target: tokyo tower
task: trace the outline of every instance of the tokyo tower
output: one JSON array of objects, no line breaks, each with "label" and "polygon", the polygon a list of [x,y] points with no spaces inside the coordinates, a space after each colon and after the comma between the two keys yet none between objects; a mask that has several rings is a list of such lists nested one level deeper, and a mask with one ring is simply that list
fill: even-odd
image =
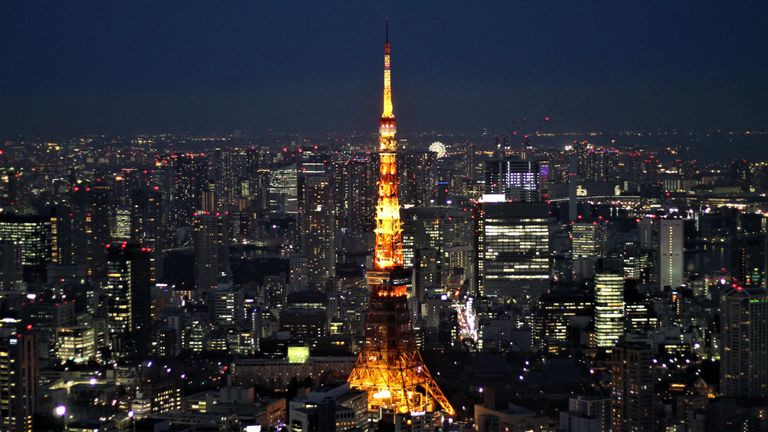
[{"label": "tokyo tower", "polygon": [[455,411],[430,374],[417,348],[409,314],[407,285],[411,273],[404,268],[396,160],[397,152],[396,123],[392,105],[389,33],[387,24],[384,51],[384,72],[383,111],[379,124],[379,172],[373,268],[367,272],[367,281],[371,289],[368,315],[366,323],[366,342],[348,379],[351,388],[368,392],[368,411],[385,411],[400,414],[441,411],[450,416],[455,415]]}]

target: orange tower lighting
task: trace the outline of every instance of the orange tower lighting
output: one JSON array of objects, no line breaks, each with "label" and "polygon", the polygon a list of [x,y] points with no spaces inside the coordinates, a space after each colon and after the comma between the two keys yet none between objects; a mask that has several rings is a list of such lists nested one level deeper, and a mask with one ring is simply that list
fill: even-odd
[{"label": "orange tower lighting", "polygon": [[410,320],[407,286],[410,273],[404,267],[396,161],[397,143],[395,138],[396,123],[392,105],[389,33],[387,23],[384,62],[383,112],[379,125],[379,165],[378,200],[376,210],[375,246],[373,268],[367,272],[368,283],[371,288],[371,292],[366,329],[366,342],[348,379],[351,388],[363,390],[368,393],[368,411],[386,410],[396,414],[441,411],[450,416],[455,415],[455,411],[430,374],[417,348]]}]

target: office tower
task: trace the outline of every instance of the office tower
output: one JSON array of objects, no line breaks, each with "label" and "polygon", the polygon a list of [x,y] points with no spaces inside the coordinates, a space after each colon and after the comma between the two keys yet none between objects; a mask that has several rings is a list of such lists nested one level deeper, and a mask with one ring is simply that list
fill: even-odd
[{"label": "office tower", "polygon": [[594,315],[594,303],[592,298],[581,290],[569,289],[554,289],[540,297],[533,333],[534,346],[544,352],[555,354],[566,352],[572,343],[572,336],[569,331],[574,322],[579,321],[586,322]]},{"label": "office tower", "polygon": [[520,300],[524,297],[536,298],[548,288],[550,283],[548,206],[544,203],[481,202],[475,207],[476,236],[477,242],[476,257],[478,288],[480,295],[504,300],[514,298]]},{"label": "office tower", "polygon": [[151,333],[151,251],[137,244],[124,242],[107,244],[106,250],[107,262],[107,280],[104,290],[107,300],[107,320],[112,350],[117,356],[122,357],[135,353],[141,355],[147,354]]},{"label": "office tower", "polygon": [[300,233],[302,254],[306,257],[308,285],[316,289],[321,289],[335,274],[335,267],[336,261],[334,236],[335,230],[333,195],[333,190],[330,176],[324,173],[303,173],[299,180],[300,194],[298,221]]},{"label": "office tower", "polygon": [[243,290],[239,287],[229,284],[220,286],[214,291],[209,294],[209,301],[211,313],[211,320],[213,324],[226,327],[239,328],[244,324],[245,318],[245,307]]},{"label": "office tower", "polygon": [[537,162],[513,158],[505,158],[485,161],[485,194],[499,194],[504,195],[506,201],[517,202],[541,202],[541,189],[540,168]]},{"label": "office tower", "polygon": [[625,304],[625,315],[624,319],[626,333],[647,334],[659,327],[659,320],[653,307],[653,300],[641,294],[635,285],[629,284],[625,286],[624,298]]},{"label": "office tower", "polygon": [[658,257],[659,261],[659,285],[662,289],[667,286],[672,288],[676,288],[682,285],[684,265],[683,258],[684,236],[684,229],[683,220],[675,219],[665,219],[660,221],[659,230],[659,253]]},{"label": "office tower", "polygon": [[70,265],[74,263],[72,229],[73,225],[72,216],[68,207],[61,206],[52,207],[50,219],[51,225],[51,263],[55,264]]},{"label": "office tower", "polygon": [[0,240],[0,291],[12,291],[22,288],[22,270],[21,249],[17,244],[10,240]]},{"label": "office tower", "polygon": [[410,275],[403,268],[402,232],[398,194],[396,125],[391,96],[390,55],[388,31],[385,45],[383,114],[380,120],[379,139],[379,153],[380,173],[376,214],[375,244],[373,266],[367,275],[371,290],[364,348],[359,354],[357,363],[348,379],[351,388],[366,391],[368,395],[368,409],[373,412],[386,411],[398,416],[412,412],[441,410],[452,416],[456,413],[431,376],[417,349],[409,313],[407,286]]},{"label": "office tower", "polygon": [[96,359],[97,350],[96,339],[96,331],[92,326],[80,325],[74,326],[65,326],[56,328],[56,348],[56,357],[63,363],[70,361],[77,363],[82,363]]},{"label": "office tower", "polygon": [[171,224],[173,228],[188,226],[192,223],[193,214],[200,209],[202,202],[202,197],[208,177],[208,164],[205,154],[199,153],[172,154],[171,164],[173,172],[171,198]]},{"label": "office tower", "polygon": [[624,332],[624,317],[625,313],[624,294],[624,280],[621,274],[605,272],[600,272],[595,275],[595,342],[597,347],[609,351],[618,341]]},{"label": "office tower", "polygon": [[618,345],[613,349],[611,367],[611,398],[612,432],[652,432],[656,430],[655,400],[654,377],[652,371],[652,350],[649,345],[638,343],[623,343]]},{"label": "office tower", "polygon": [[403,248],[404,262],[406,267],[415,267],[416,263],[414,259],[416,252],[420,249],[430,249],[442,251],[443,245],[443,224],[445,216],[447,212],[447,208],[443,207],[437,207],[425,208],[414,207],[406,209],[402,209],[401,213],[403,229]]},{"label": "office tower", "polygon": [[204,212],[212,213],[218,210],[217,193],[216,182],[213,180],[208,180],[205,184],[202,194],[202,199],[200,208]]},{"label": "office tower", "polygon": [[293,307],[289,306],[280,312],[280,329],[284,331],[288,331],[293,338],[297,339],[300,343],[314,347],[317,345],[320,340],[328,334],[327,312],[323,309],[309,309]]},{"label": "office tower", "polygon": [[216,208],[222,208],[228,206],[239,207],[240,199],[244,196],[242,187],[243,183],[248,181],[249,169],[256,171],[258,168],[258,153],[255,149],[233,148],[227,148],[225,149],[217,149],[214,154],[213,170],[215,174],[216,184],[216,197],[217,201]]},{"label": "office tower", "polygon": [[195,267],[194,268],[194,285],[197,296],[217,288],[220,281],[227,276],[229,272],[228,239],[224,232],[223,218],[219,215],[200,212],[194,215],[192,236]]},{"label": "office tower", "polygon": [[409,151],[407,152],[400,152],[397,163],[398,181],[400,196],[400,202],[402,206],[428,207],[435,201],[437,182],[435,170],[436,160],[436,154],[430,151],[422,152]]},{"label": "office tower", "polygon": [[745,288],[737,287],[725,293],[722,298],[722,309],[720,322],[721,330],[721,375],[720,390],[725,397],[768,397],[768,292],[763,288]]},{"label": "office tower", "polygon": [[72,254],[75,264],[84,265],[89,279],[96,281],[102,281],[106,276],[106,258],[104,252],[104,245],[110,241],[111,227],[111,210],[110,189],[102,184],[89,186],[74,186],[71,194],[72,208]]},{"label": "office tower", "polygon": [[113,223],[111,239],[114,241],[128,241],[131,237],[131,210],[130,206],[119,206],[115,208],[114,223]]},{"label": "office tower", "polygon": [[765,264],[766,257],[765,253],[766,239],[764,235],[754,234],[745,234],[736,239],[731,242],[731,276],[738,282],[746,287],[751,287],[762,286],[765,278],[763,265]]},{"label": "office tower", "polygon": [[131,217],[131,241],[136,242],[152,250],[152,269],[153,281],[157,281],[162,274],[163,250],[166,244],[166,235],[164,223],[168,218],[164,213],[162,194],[159,190],[134,189],[130,196]]},{"label": "office tower", "polygon": [[605,224],[601,222],[579,222],[571,225],[572,256],[574,259],[585,258],[599,258],[605,255],[607,236],[607,232]]},{"label": "office tower", "polygon": [[656,249],[655,246],[657,244],[656,240],[658,237],[658,221],[654,218],[642,218],[639,223],[640,248],[644,251],[650,251]]},{"label": "office tower", "polygon": [[51,225],[50,218],[36,215],[28,215],[8,214],[2,213],[0,217],[0,241],[6,241],[15,244],[19,251],[22,265],[25,271],[43,272],[51,257]]},{"label": "office tower", "polygon": [[275,167],[271,170],[269,177],[269,186],[268,193],[269,197],[268,204],[268,210],[273,214],[279,214],[296,215],[298,212],[298,175],[296,163],[287,166]]},{"label": "office tower", "polygon": [[338,231],[341,235],[341,251],[352,252],[367,249],[365,240],[367,236],[374,228],[374,216],[376,201],[376,187],[378,165],[373,155],[357,155],[348,159],[334,162],[334,192],[336,211],[336,220]]},{"label": "office tower", "polygon": [[38,373],[38,355],[35,335],[31,326],[26,326],[23,330],[18,332],[13,328],[0,328],[0,432],[30,432],[34,430],[33,416],[36,412],[36,406],[38,397],[37,390],[39,384]]},{"label": "office tower", "polygon": [[647,279],[647,274],[643,277],[647,270],[647,255],[641,253],[640,249],[637,243],[631,242],[626,242],[622,245],[621,256],[623,263],[624,280],[636,280]]}]

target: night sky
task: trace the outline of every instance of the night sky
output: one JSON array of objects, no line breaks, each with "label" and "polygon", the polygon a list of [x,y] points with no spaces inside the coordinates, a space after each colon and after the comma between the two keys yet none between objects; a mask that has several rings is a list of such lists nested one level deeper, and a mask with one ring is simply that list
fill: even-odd
[{"label": "night sky", "polygon": [[259,133],[269,130],[304,133],[374,132],[380,111],[384,17],[391,18],[394,100],[400,131],[478,132],[483,128],[502,130],[526,118],[552,117],[550,129],[713,128],[768,128],[768,1],[542,1],[289,1],[77,1],[3,0],[0,4],[0,136],[13,133],[48,134],[190,132],[195,133],[230,133],[234,128]]}]

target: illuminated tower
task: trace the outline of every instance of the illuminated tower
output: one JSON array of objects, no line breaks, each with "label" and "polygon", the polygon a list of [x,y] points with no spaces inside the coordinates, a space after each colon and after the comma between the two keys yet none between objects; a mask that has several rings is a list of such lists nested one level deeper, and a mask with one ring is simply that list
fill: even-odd
[{"label": "illuminated tower", "polygon": [[360,389],[368,392],[368,406],[370,411],[386,411],[396,414],[405,414],[441,410],[451,416],[456,413],[429,373],[417,349],[410,320],[406,286],[411,276],[403,267],[402,230],[399,211],[397,174],[396,167],[397,144],[395,139],[396,125],[391,96],[390,47],[387,30],[385,46],[383,108],[379,132],[379,160],[378,202],[376,210],[375,246],[373,268],[366,273],[371,290],[366,332],[365,345],[348,380],[352,388]]}]

